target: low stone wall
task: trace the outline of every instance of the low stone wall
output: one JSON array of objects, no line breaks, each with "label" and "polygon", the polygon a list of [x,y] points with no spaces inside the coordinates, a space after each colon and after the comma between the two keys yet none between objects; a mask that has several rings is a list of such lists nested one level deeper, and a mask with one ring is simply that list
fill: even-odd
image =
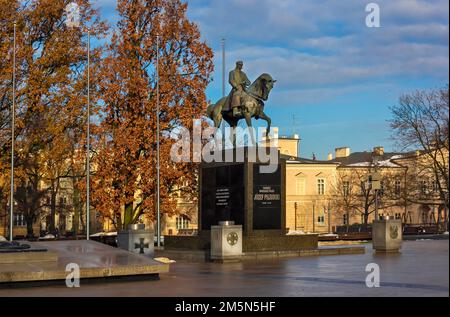
[{"label": "low stone wall", "polygon": [[297,236],[291,235],[293,236],[264,236],[258,237],[254,236],[248,237],[244,237],[243,242],[243,252],[249,252],[256,251],[260,252],[267,251],[295,251],[304,250],[317,249],[318,245],[318,235],[303,235]]},{"label": "low stone wall", "polygon": [[[321,248],[308,250],[290,251],[271,251],[249,252],[244,252],[241,258],[242,261],[254,261],[277,260],[284,258],[309,257],[322,256],[354,255],[359,254],[363,254],[367,251],[365,247],[357,247],[339,246],[341,247],[325,248]],[[210,256],[210,250],[166,250],[156,250],[155,253],[157,257],[166,257],[176,261],[187,262],[206,262],[211,261]]]},{"label": "low stone wall", "polygon": [[164,249],[169,250],[210,250],[210,238],[203,236],[197,235],[199,236],[164,236]]},{"label": "low stone wall", "polygon": [[[243,236],[243,252],[251,252],[256,251],[260,252],[269,251],[293,251],[317,249],[318,247],[318,235],[314,234],[308,235],[289,236],[285,235],[274,236],[261,234],[256,236]],[[164,248],[167,250],[210,250],[210,235],[202,231],[198,236],[164,236]]]}]

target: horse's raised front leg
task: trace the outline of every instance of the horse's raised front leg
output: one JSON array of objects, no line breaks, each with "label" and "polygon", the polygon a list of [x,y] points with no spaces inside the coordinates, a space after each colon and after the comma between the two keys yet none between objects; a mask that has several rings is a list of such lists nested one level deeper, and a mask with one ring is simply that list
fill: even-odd
[{"label": "horse's raised front leg", "polygon": [[269,138],[269,137],[271,126],[271,118],[268,116],[263,112],[261,112],[260,116],[259,114],[260,119],[265,120],[267,122],[266,137],[268,140]]},{"label": "horse's raised front leg", "polygon": [[251,138],[252,144],[254,146],[256,146],[256,143],[252,127],[251,115],[247,110],[246,112],[245,110],[244,115]]}]

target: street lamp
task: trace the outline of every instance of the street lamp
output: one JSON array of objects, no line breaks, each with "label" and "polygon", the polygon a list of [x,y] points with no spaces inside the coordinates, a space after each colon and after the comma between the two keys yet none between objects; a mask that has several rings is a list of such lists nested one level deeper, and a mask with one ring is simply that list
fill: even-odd
[{"label": "street lamp", "polygon": [[14,159],[15,129],[15,116],[16,82],[16,22],[14,22],[13,29],[14,29],[13,42],[13,75],[12,84],[13,94],[12,98],[11,121],[11,172],[10,179],[11,177],[10,184],[10,210],[9,239],[12,243],[13,239],[14,205]]},{"label": "street lamp", "polygon": [[157,49],[156,74],[157,84],[156,82],[157,105],[156,117],[157,119],[157,187],[156,191],[157,197],[157,238],[157,248],[161,247],[161,225],[160,202],[160,103],[159,80],[159,35],[157,35],[156,41]]},{"label": "street lamp", "polygon": [[374,151],[373,158],[373,162],[375,167],[375,171],[369,175],[369,183],[371,187],[371,189],[375,191],[375,213],[374,218],[377,222],[378,218],[379,200],[379,190],[381,190],[381,176],[378,170],[379,155],[375,152]]},{"label": "street lamp", "polygon": [[[86,217],[86,239],[89,240],[90,238],[90,31],[88,27],[87,32],[87,63],[88,61],[87,70],[87,128],[86,151]],[[68,28],[80,28],[80,9],[77,3],[71,2],[65,8],[66,15],[66,19],[65,23]]]}]

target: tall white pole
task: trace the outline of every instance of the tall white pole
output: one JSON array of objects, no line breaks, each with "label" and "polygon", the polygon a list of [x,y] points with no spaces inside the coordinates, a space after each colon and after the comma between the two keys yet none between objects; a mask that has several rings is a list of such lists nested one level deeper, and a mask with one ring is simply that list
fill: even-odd
[{"label": "tall white pole", "polygon": [[87,71],[87,154],[86,161],[87,159],[87,164],[86,168],[87,172],[86,187],[86,239],[89,240],[90,238],[90,30],[88,30],[87,58],[88,62]]},{"label": "tall white pole", "polygon": [[[225,83],[226,77],[226,73],[225,75],[226,69],[226,40],[224,37],[222,40],[222,97],[224,98],[226,94],[226,81]],[[222,139],[222,143],[221,147],[225,150],[225,143],[226,145],[225,138],[225,126],[223,122],[221,123],[222,129],[221,127]]]},{"label": "tall white pole", "polygon": [[157,86],[156,84],[157,104],[157,109],[156,113],[157,123],[157,188],[156,190],[157,196],[157,246],[161,248],[161,226],[160,203],[160,104],[159,79],[160,81],[159,72],[159,35],[157,35],[157,55],[156,72]]},{"label": "tall white pole", "polygon": [[12,102],[11,117],[12,117],[11,122],[11,177],[10,186],[11,184],[10,193],[10,221],[9,240],[13,241],[14,207],[14,159],[15,151],[14,153],[15,135],[15,106],[16,84],[16,24],[14,21],[13,51],[13,84],[12,82],[13,90]]},{"label": "tall white pole", "polygon": [[225,62],[226,55],[225,50],[226,40],[224,37],[222,40],[222,97],[225,97],[226,91],[225,93],[226,88],[225,79],[226,73],[225,75],[226,69],[226,60]]}]

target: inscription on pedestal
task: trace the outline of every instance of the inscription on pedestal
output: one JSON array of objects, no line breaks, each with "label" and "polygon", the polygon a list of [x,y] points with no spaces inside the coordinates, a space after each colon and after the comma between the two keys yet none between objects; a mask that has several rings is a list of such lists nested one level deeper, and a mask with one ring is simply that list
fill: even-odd
[{"label": "inscription on pedestal", "polygon": [[277,170],[273,173],[263,173],[263,163],[253,163],[247,159],[242,163],[226,163],[220,164],[208,163],[202,164],[201,171],[200,207],[200,230],[207,231],[222,221],[232,221],[237,225],[242,225],[245,235],[253,235],[255,231],[269,230],[274,231],[282,231],[285,224],[283,211],[285,204],[284,175],[282,163],[278,164]]},{"label": "inscription on pedestal", "polygon": [[278,168],[277,172],[269,174],[260,173],[259,165],[255,164],[253,171],[253,230],[272,230],[281,229],[281,167]]},{"label": "inscription on pedestal", "polygon": [[244,164],[234,164],[234,165],[205,168],[202,169],[202,181],[201,196],[202,194],[201,204],[202,212],[201,217],[203,230],[210,230],[211,226],[216,225],[221,221],[232,220],[237,224],[244,226],[244,207],[245,203],[244,198]]}]

